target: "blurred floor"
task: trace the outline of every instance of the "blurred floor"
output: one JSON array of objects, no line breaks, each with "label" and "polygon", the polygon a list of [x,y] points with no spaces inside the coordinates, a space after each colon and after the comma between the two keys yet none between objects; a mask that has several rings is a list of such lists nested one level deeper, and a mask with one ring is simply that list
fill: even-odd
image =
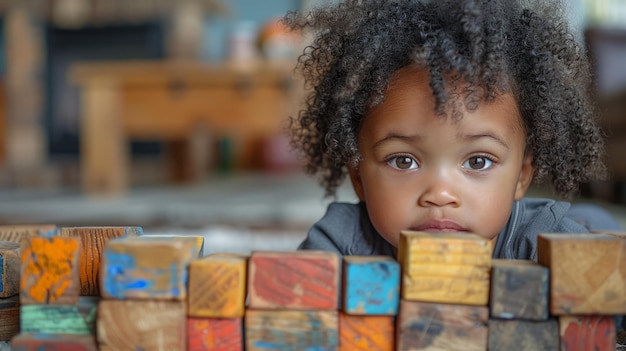
[{"label": "blurred floor", "polygon": [[[330,199],[323,199],[323,190],[314,179],[296,172],[281,174],[255,173],[236,174],[228,176],[212,176],[201,184],[189,185],[154,185],[134,186],[126,196],[118,198],[94,199],[83,196],[78,187],[35,189],[28,190],[0,189],[0,224],[52,223],[61,226],[128,226],[132,225],[143,226],[145,233],[183,233],[206,236],[207,240],[205,247],[206,252],[248,252],[253,249],[294,249],[306,234],[307,228],[322,216]],[[597,200],[581,199],[596,203],[608,209],[626,229],[626,206],[620,206]],[[355,197],[348,182],[338,189],[337,199],[341,201],[355,201]],[[534,187],[529,191],[529,196],[546,196],[546,192]]]}]

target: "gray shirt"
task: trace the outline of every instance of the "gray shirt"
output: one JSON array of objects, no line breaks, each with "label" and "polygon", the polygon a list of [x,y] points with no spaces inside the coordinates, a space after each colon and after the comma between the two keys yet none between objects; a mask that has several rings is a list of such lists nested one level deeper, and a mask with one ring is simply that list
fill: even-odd
[{"label": "gray shirt", "polygon": [[[586,228],[572,219],[565,216],[571,205],[567,202],[554,201],[549,199],[527,198],[515,203],[505,226],[498,236],[493,253],[493,258],[520,259],[529,259],[537,262],[537,234],[542,233],[584,233],[589,232]],[[364,203],[355,204],[334,202],[329,205],[326,213],[322,219],[312,226],[305,240],[300,244],[299,249],[311,249],[333,251],[341,255],[381,255],[396,256],[396,249],[377,233],[370,220]]]}]

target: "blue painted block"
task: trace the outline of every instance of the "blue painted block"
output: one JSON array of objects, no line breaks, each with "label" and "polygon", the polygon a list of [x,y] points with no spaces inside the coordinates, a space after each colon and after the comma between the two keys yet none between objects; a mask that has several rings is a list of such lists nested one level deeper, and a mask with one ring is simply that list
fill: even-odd
[{"label": "blue painted block", "polygon": [[140,236],[114,239],[108,242],[105,247],[101,267],[100,277],[101,281],[101,293],[103,297],[122,299],[130,298],[149,299],[169,299],[182,300],[186,298],[187,270],[190,261],[197,257],[198,252],[195,239],[182,237],[170,238],[152,238]]},{"label": "blue painted block", "polygon": [[397,315],[399,302],[400,278],[400,265],[394,258],[386,256],[345,256],[343,260],[343,276],[344,292],[343,311],[348,314],[359,315]]}]

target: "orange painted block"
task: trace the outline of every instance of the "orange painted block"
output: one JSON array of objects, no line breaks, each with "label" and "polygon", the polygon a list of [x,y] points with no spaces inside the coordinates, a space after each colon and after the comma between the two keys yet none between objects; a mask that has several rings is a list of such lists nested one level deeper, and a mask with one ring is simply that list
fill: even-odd
[{"label": "orange painted block", "polygon": [[212,254],[193,261],[189,265],[189,279],[188,288],[189,292],[188,303],[188,315],[194,317],[221,318],[240,318],[244,316],[245,309],[247,265],[247,256],[228,254]]},{"label": "orange painted block", "polygon": [[187,351],[242,351],[244,343],[243,334],[243,318],[198,318],[188,317],[187,332],[188,338]]},{"label": "orange painted block", "polygon": [[339,257],[336,253],[321,251],[308,251],[281,252],[253,252],[249,260],[248,279],[249,307],[257,309],[303,309],[334,310],[338,309],[339,292],[338,288],[340,280]]},{"label": "orange painted block", "polygon": [[4,225],[0,226],[0,241],[7,241],[19,243],[21,242],[22,238],[36,236],[48,237],[56,235],[57,231],[56,225],[48,224],[35,224],[31,225]]},{"label": "orange painted block", "polygon": [[114,238],[133,236],[139,236],[142,232],[142,227],[66,227],[60,229],[60,236],[65,237],[74,237],[80,240],[82,249],[80,256],[79,277],[81,289],[80,294],[84,296],[100,296],[99,281],[99,272],[102,253],[107,242]]},{"label": "orange painted block", "polygon": [[561,351],[576,351],[599,350],[615,350],[616,342],[616,329],[613,316],[559,316],[559,322]]},{"label": "orange painted block", "polygon": [[349,315],[343,312],[339,312],[339,351],[391,351],[395,350],[394,324],[395,316],[387,315]]},{"label": "orange painted block", "polygon": [[78,239],[74,238],[50,237],[30,237],[23,240],[21,246],[21,267],[20,300],[21,304],[59,304],[72,305],[77,304],[80,290],[79,275],[79,261],[80,243]]},{"label": "orange painted block", "polygon": [[98,305],[97,326],[97,337],[99,349],[116,351],[121,350],[185,350],[187,337],[186,330],[186,307],[184,301],[144,300],[130,300],[102,299]]}]

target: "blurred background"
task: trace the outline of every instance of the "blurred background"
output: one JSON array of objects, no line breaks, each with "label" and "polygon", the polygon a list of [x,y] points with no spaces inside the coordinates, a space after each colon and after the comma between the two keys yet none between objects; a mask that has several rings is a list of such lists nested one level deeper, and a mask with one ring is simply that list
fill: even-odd
[{"label": "blurred background", "polygon": [[[293,70],[296,58],[306,44],[306,37],[287,31],[276,20],[287,12],[307,10],[332,0],[0,0],[0,224],[52,223],[62,226],[139,225],[149,232],[201,233],[213,239],[214,252],[230,246],[236,251],[265,247],[293,249],[308,227],[323,215],[327,202],[315,180],[304,175],[283,134],[288,116],[296,114],[302,103],[303,86]],[[573,29],[588,51],[596,79],[595,96],[602,110],[601,123],[607,135],[607,162],[611,171],[611,180],[586,185],[578,201],[599,202],[626,222],[626,159],[622,155],[626,150],[626,0],[565,0]],[[355,200],[348,183],[339,189],[338,200]],[[538,187],[536,194],[551,196]]]}]

